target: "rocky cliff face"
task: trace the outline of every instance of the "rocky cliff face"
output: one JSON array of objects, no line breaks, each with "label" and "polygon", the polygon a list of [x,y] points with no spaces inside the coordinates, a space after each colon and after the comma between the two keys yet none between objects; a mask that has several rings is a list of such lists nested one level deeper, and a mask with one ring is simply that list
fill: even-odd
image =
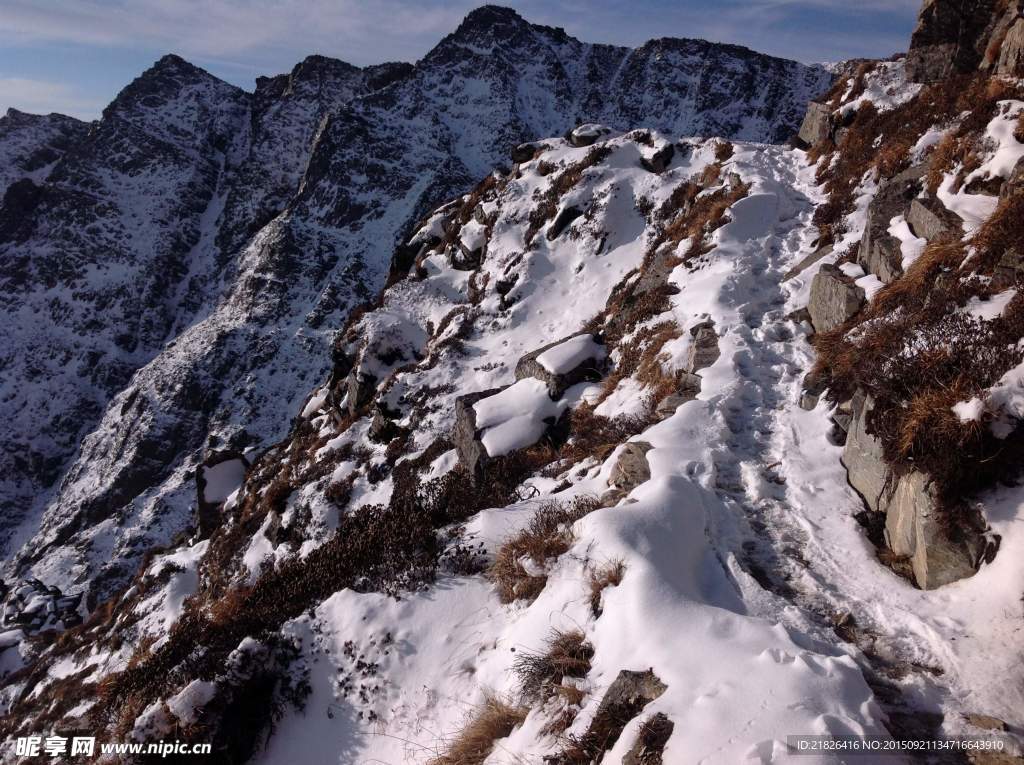
[{"label": "rocky cliff face", "polygon": [[1020,76],[1024,71],[1024,7],[1019,0],[926,0],[911,41],[907,64],[908,74],[914,82],[936,81],[955,74],[983,71],[1001,75]]},{"label": "rocky cliff face", "polygon": [[10,113],[0,124],[6,188],[1,248],[5,325],[12,327],[2,366],[4,536],[16,557],[7,574],[32,572],[47,582],[106,593],[132,571],[135,557],[189,525],[193,503],[191,476],[203,446],[261,447],[281,436],[305,392],[325,371],[331,337],[353,306],[370,298],[383,282],[397,238],[432,205],[461,191],[506,159],[509,146],[598,118],[618,127],[656,123],[677,132],[715,134],[778,142],[794,130],[802,102],[830,81],[823,70],[702,41],[659,40],[636,50],[584,44],[559,30],[531,25],[509,9],[485,7],[473,13],[420,62],[360,68],[314,55],[286,75],[260,79],[252,95],[226,84],[174,56],[165,57],[126,88],[93,125]]}]

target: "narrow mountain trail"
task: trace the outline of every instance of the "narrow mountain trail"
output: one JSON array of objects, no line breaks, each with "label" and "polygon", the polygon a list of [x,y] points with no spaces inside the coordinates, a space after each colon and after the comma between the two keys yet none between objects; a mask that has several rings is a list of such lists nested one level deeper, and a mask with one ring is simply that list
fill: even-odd
[{"label": "narrow mountain trail", "polygon": [[[756,177],[751,192],[777,195],[777,220],[767,237],[751,239],[734,259],[734,273],[720,290],[721,305],[737,319],[722,335],[722,353],[729,358],[734,377],[711,400],[722,430],[713,454],[716,493],[743,511],[739,519],[710,518],[708,532],[724,560],[733,555],[761,587],[742,587],[745,600],[754,613],[808,633],[855,658],[888,714],[894,734],[928,736],[979,733],[964,725],[964,713],[984,713],[1011,720],[1024,703],[1019,684],[1020,671],[1010,668],[1021,657],[1019,620],[1005,610],[1006,621],[975,635],[972,616],[987,607],[983,575],[933,591],[922,591],[877,562],[876,550],[855,516],[864,509],[861,499],[847,483],[841,448],[830,441],[827,401],[810,413],[800,408],[801,379],[815,361],[805,330],[786,316],[805,305],[812,271],[784,281],[786,271],[813,251],[817,232],[811,221],[819,194],[814,182],[814,168],[805,165],[804,153],[771,146],[748,146],[734,162],[739,173]],[[994,497],[987,514],[998,521],[1001,506],[1014,504],[1011,498]],[[995,673],[987,663],[999,656],[1007,671]]]}]

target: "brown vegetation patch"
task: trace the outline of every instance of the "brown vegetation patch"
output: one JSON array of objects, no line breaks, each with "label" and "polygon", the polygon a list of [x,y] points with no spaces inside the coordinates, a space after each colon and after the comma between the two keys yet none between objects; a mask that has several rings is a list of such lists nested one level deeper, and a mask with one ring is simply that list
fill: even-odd
[{"label": "brown vegetation patch", "polygon": [[620,558],[608,562],[601,566],[590,571],[588,579],[589,601],[591,612],[595,618],[599,617],[603,610],[602,602],[604,590],[610,587],[618,586],[621,582],[625,572],[625,564]]},{"label": "brown vegetation patch", "polygon": [[549,501],[541,505],[525,528],[502,545],[487,575],[495,583],[501,603],[510,603],[521,599],[534,600],[546,586],[547,575],[528,572],[521,562],[524,558],[530,559],[538,569],[542,569],[551,561],[569,550],[573,541],[572,524],[599,507],[598,499],[591,497],[578,497],[570,503]]},{"label": "brown vegetation patch", "polygon": [[527,715],[527,710],[520,707],[514,707],[495,696],[490,695],[485,700],[482,706],[464,727],[446,747],[444,753],[430,761],[430,765],[481,765],[492,752],[495,742],[510,735],[515,728],[522,724]]},{"label": "brown vegetation patch", "polygon": [[564,678],[584,678],[590,670],[594,649],[580,630],[567,631],[554,630],[550,633],[544,652],[519,651],[512,668],[519,682],[523,698],[528,701],[542,704],[557,692]]}]

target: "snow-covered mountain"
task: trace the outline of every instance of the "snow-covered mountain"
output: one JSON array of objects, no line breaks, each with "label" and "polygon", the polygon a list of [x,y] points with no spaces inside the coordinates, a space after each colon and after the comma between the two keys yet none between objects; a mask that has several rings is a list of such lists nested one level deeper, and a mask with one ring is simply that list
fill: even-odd
[{"label": "snow-covered mountain", "polygon": [[[85,731],[102,741],[211,743],[216,762],[417,763],[432,765],[844,761],[844,756],[793,756],[787,736],[874,735],[887,748],[973,735],[1001,751],[939,752],[936,762],[1014,763],[1024,753],[1024,682],[1019,643],[1024,556],[1024,426],[1024,240],[1024,90],[1019,58],[1020,4],[969,4],[985,25],[951,0],[927,0],[909,56],[840,65],[832,87],[807,104],[797,140],[784,146],[753,111],[688,113],[678,83],[698,50],[733,61],[709,93],[736,87],[752,54],[665,40],[631,52],[585,45],[498,8],[479,9],[420,63],[360,70],[316,57],[247,96],[170,57],[155,67],[161,88],[134,83],[104,118],[139,126],[151,107],[197,116],[152,127],[159,162],[99,180],[157,187],[163,165],[193,168],[200,195],[194,228],[155,216],[147,257],[129,261],[135,283],[187,263],[173,293],[151,293],[132,338],[169,323],[165,342],[110,399],[17,563],[23,570],[2,595],[0,730],[5,736]],[[44,213],[73,189],[39,178],[26,185]],[[69,301],[99,277],[89,271],[46,294]],[[134,245],[143,233],[95,226],[88,234]],[[59,157],[53,173],[77,155],[51,137]],[[734,138],[687,136],[706,127]],[[31,214],[30,246],[44,241]],[[48,228],[74,216],[38,218]]]},{"label": "snow-covered mountain", "polygon": [[205,446],[264,447],[283,435],[302,396],[326,370],[332,336],[354,306],[373,297],[386,278],[395,243],[419,216],[508,160],[509,147],[596,119],[622,129],[641,123],[687,133],[779,141],[796,131],[804,102],[831,82],[825,70],[701,41],[664,39],[634,50],[581,43],[560,30],[532,25],[507,8],[485,7],[475,11],[420,62],[362,68],[313,55],[287,75],[260,79],[250,95],[173,56],[164,57],[123,91],[94,125],[11,113],[0,121],[5,194],[1,249],[7,339],[0,375],[3,429],[0,447],[4,536],[16,561],[7,572],[103,597],[133,573],[140,556],[155,543],[166,544],[190,522],[194,491],[191,476]]}]

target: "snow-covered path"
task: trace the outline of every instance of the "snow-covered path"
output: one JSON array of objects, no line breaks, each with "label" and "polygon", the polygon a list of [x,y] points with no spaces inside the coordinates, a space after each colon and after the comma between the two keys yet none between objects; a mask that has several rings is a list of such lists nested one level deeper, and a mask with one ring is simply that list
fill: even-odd
[{"label": "snow-covered path", "polygon": [[[1020,492],[1005,490],[986,499],[986,514],[1004,542],[999,558],[973,578],[933,591],[919,590],[878,563],[874,549],[855,516],[864,506],[848,483],[840,459],[843,450],[827,438],[830,425],[825,401],[813,413],[800,409],[801,378],[813,363],[813,351],[787,314],[806,305],[806,289],[815,269],[784,283],[781,275],[811,252],[816,231],[810,221],[819,192],[801,153],[763,146],[738,157],[736,163],[766,175],[754,184],[771,186],[780,199],[779,223],[761,254],[749,249],[737,262],[737,273],[722,294],[742,320],[734,327],[731,354],[736,383],[714,402],[724,426],[715,457],[716,489],[744,509],[748,527],[734,535],[722,533],[718,541],[735,552],[737,541],[747,570],[767,589],[801,610],[793,625],[839,644],[838,633],[863,652],[857,657],[876,692],[884,692],[890,714],[909,714],[916,731],[951,735],[980,733],[963,723],[963,713],[992,714],[1018,728],[1024,724],[1024,628],[1021,617],[1020,586],[1024,579],[1021,551]],[[769,616],[782,604],[748,591],[747,601],[760,602],[762,615]]]}]

